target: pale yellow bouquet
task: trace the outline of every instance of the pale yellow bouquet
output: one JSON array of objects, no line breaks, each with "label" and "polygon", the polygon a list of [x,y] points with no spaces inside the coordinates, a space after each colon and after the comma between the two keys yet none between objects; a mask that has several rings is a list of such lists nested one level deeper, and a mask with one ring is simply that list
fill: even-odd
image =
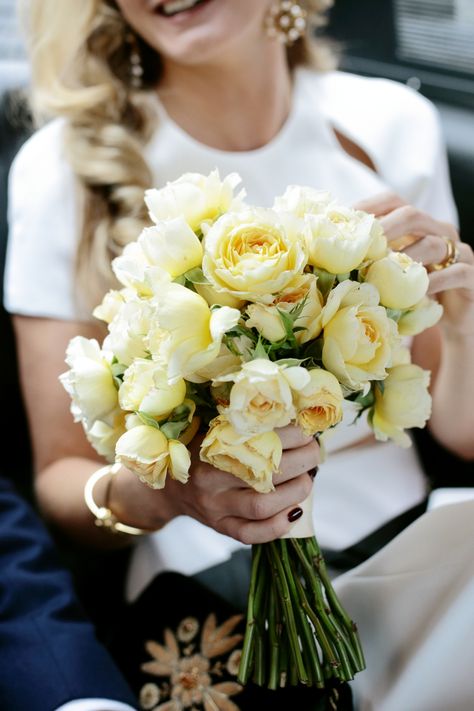
[{"label": "pale yellow bouquet", "polygon": [[[380,225],[372,215],[336,203],[328,193],[293,185],[267,209],[247,205],[244,193],[234,194],[241,179],[233,173],[222,180],[216,170],[209,175],[187,174],[161,189],[146,191],[145,200],[153,223],[113,261],[113,271],[123,288],[109,292],[93,314],[109,325],[103,344],[77,336],[69,344],[66,361],[71,369],[60,378],[72,398],[71,410],[98,453],[127,467],[152,488],[164,488],[167,476],[186,484],[192,460],[187,445],[199,430],[203,435],[200,459],[236,476],[262,494],[273,489],[272,475],[278,471],[283,448],[275,429],[294,423],[308,435],[317,436],[341,422],[345,400],[366,416],[377,438],[410,445],[406,428],[423,427],[430,413],[429,373],[413,364],[401,337],[417,334],[441,318],[441,306],[426,296],[429,281],[425,268],[404,254],[390,250]],[[292,537],[254,546],[246,631],[238,679],[245,684],[251,675],[256,683],[272,688],[289,683],[324,687],[326,680],[349,680],[365,665],[355,626],[341,606],[333,590],[311,524],[311,509],[307,502],[305,517],[292,529]]]}]

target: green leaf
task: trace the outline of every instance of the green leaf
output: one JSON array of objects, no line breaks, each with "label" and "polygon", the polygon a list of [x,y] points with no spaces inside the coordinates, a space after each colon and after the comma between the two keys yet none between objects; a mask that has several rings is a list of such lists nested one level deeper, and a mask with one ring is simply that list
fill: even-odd
[{"label": "green leaf", "polygon": [[398,322],[401,317],[405,312],[402,310],[396,309],[392,309],[386,308],[387,316],[393,320],[398,323]]},{"label": "green leaf", "polygon": [[374,387],[378,388],[381,393],[382,394],[383,394],[385,389],[385,385],[384,381],[379,380],[374,382]]},{"label": "green leaf", "polygon": [[254,350],[253,357],[253,359],[264,358],[264,359],[268,359],[268,355],[267,351],[264,346],[262,341],[261,338],[259,338]]},{"label": "green leaf", "polygon": [[284,358],[276,361],[274,362],[277,364],[283,367],[291,367],[300,366],[303,361],[303,360],[296,358]]},{"label": "green leaf", "polygon": [[357,403],[361,406],[362,410],[361,411],[366,409],[374,404],[375,400],[374,392],[371,390],[364,396],[361,392],[352,400]]},{"label": "green leaf", "polygon": [[209,284],[209,282],[205,276],[201,268],[200,267],[196,267],[190,270],[189,270],[182,275],[186,280],[194,284]]},{"label": "green leaf", "polygon": [[336,280],[336,276],[330,273],[323,269],[319,269],[315,267],[313,268],[313,272],[318,278],[317,286],[325,299],[329,292],[333,287]]},{"label": "green leaf", "polygon": [[135,413],[140,419],[144,424],[157,429],[160,429],[160,426],[158,422],[151,416],[145,412],[141,411],[135,411]]},{"label": "green leaf", "polygon": [[173,283],[176,283],[180,285],[185,286],[186,279],[184,275],[185,274],[177,276],[173,279]]},{"label": "green leaf", "polygon": [[282,310],[277,308],[278,313],[283,324],[287,338],[290,339],[294,339],[293,327],[294,323],[294,319],[292,315]]},{"label": "green leaf", "polygon": [[189,426],[189,422],[187,421],[173,422],[169,421],[164,424],[160,427],[161,432],[169,439],[178,439],[184,430]]},{"label": "green leaf", "polygon": [[127,369],[127,366],[121,363],[120,363],[114,358],[115,363],[113,361],[111,367],[112,375],[115,377],[121,377]]}]

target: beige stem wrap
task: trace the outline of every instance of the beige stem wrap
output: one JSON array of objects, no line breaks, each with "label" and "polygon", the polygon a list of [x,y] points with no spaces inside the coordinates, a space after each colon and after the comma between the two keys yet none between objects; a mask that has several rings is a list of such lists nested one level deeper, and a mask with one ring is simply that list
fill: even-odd
[{"label": "beige stem wrap", "polygon": [[313,489],[309,496],[304,501],[299,504],[299,506],[303,511],[303,513],[299,519],[293,524],[288,532],[281,537],[282,539],[289,538],[305,538],[314,536],[314,531],[312,510],[313,496]]}]

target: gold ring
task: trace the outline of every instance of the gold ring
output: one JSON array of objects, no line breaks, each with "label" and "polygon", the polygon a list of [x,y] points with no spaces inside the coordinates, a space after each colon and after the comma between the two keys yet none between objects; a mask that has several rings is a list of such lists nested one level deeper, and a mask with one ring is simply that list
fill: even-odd
[{"label": "gold ring", "polygon": [[392,250],[396,251],[400,251],[406,248],[419,241],[421,238],[417,236],[407,233],[395,239],[390,241],[389,245]]},{"label": "gold ring", "polygon": [[439,271],[444,269],[456,263],[459,259],[460,253],[458,248],[456,244],[452,239],[445,236],[441,236],[441,239],[443,239],[446,245],[447,250],[444,258],[441,262],[428,265],[426,267],[428,272]]}]

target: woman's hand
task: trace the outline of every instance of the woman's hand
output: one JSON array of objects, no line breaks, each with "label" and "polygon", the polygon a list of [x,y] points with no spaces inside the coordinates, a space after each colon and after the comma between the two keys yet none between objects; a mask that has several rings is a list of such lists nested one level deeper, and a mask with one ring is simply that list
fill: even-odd
[{"label": "woman's hand", "polygon": [[429,275],[429,295],[435,295],[444,308],[444,313],[440,325],[445,331],[447,336],[461,337],[474,336],[474,257],[472,248],[467,244],[460,241],[457,231],[451,224],[436,220],[425,213],[407,204],[398,196],[391,194],[383,194],[358,204],[357,208],[371,213],[378,217],[392,249],[405,251],[414,260],[422,262],[430,272],[430,265],[443,263],[446,259],[449,246],[445,239],[453,242],[457,250],[456,262],[437,271],[431,271]]},{"label": "woman's hand", "polygon": [[298,428],[290,426],[277,430],[282,441],[283,453],[279,473],[274,475],[275,491],[263,494],[258,493],[237,478],[200,461],[199,456],[199,443],[196,439],[190,446],[192,454],[192,463],[189,480],[184,486],[168,477],[164,490],[152,491],[133,474],[126,471],[120,472],[113,485],[110,501],[110,507],[119,520],[139,527],[153,529],[180,515],[188,515],[224,534],[246,543],[261,543],[273,540],[288,532],[297,516],[298,505],[307,498],[311,491],[312,479],[307,473],[319,465],[320,458],[319,447],[311,437],[304,436]]}]

